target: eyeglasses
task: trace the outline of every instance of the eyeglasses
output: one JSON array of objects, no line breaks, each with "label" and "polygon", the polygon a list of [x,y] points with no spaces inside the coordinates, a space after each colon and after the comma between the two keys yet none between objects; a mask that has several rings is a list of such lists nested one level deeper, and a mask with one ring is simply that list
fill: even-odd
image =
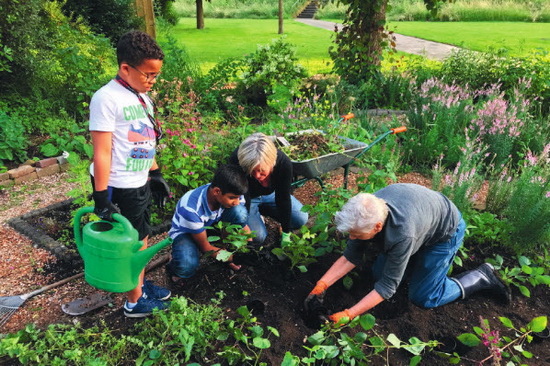
[{"label": "eyeglasses", "polygon": [[128,64],[129,66],[137,71],[146,77],[146,81],[149,82],[158,78],[158,77],[161,73],[162,72],[154,73],[146,73],[140,70],[136,67],[132,65]]}]

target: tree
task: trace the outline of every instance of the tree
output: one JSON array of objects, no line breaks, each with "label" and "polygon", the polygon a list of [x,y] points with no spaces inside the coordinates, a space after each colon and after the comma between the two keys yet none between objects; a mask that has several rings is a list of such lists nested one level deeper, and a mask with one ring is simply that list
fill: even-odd
[{"label": "tree", "polygon": [[[346,15],[341,29],[335,36],[335,46],[330,46],[329,53],[334,63],[334,70],[347,81],[353,84],[358,84],[365,80],[380,76],[380,66],[383,48],[389,46],[396,46],[393,40],[392,32],[388,32],[385,27],[386,21],[387,0],[329,0],[333,2],[347,5]],[[431,12],[436,12],[445,0],[424,0],[427,7]]]},{"label": "tree", "polygon": [[282,34],[284,33],[283,28],[283,0],[279,0],[278,3],[278,34]]}]

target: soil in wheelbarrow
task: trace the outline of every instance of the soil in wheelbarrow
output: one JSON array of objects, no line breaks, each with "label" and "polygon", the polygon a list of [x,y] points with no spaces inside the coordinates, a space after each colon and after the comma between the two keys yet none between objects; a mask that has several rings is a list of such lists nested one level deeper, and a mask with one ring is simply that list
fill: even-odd
[{"label": "soil in wheelbarrow", "polygon": [[332,153],[344,151],[345,147],[337,136],[327,135],[317,131],[312,132],[306,132],[294,135],[290,134],[285,136],[290,145],[288,146],[279,146],[287,155],[292,161],[301,161],[320,157]]},{"label": "soil in wheelbarrow", "polygon": [[[262,359],[269,365],[279,365],[287,350],[298,356],[306,356],[304,339],[315,332],[304,319],[302,302],[317,281],[336,259],[337,255],[327,255],[308,267],[306,274],[290,270],[287,262],[279,262],[266,250],[260,252],[256,259],[237,272],[232,271],[225,265],[215,262],[205,262],[197,276],[181,285],[170,282],[162,268],[153,271],[147,276],[158,284],[168,286],[175,296],[184,296],[198,303],[210,303],[222,290],[224,295],[221,305],[229,317],[234,317],[236,308],[247,304],[258,307],[258,319],[264,327],[268,325],[277,328],[280,334],[279,338],[271,337],[272,346],[263,352]],[[502,335],[514,336],[502,326],[497,317],[508,317],[516,326],[523,326],[535,316],[550,315],[550,292],[547,287],[535,287],[528,299],[515,290],[512,305],[503,305],[499,300],[484,294],[431,310],[422,309],[411,304],[407,297],[407,285],[403,284],[394,298],[382,303],[370,312],[377,318],[376,332],[384,336],[393,333],[401,340],[417,337],[425,341],[436,339],[443,341],[449,346],[453,338],[464,332],[472,332],[472,327],[479,326],[480,317],[488,320],[492,328],[500,330]],[[94,292],[92,288],[82,281],[75,282],[29,300],[7,325],[11,332],[24,327],[26,323],[34,322],[43,327],[53,322],[70,323],[79,319],[84,325],[90,325],[104,319],[110,327],[120,333],[129,333],[137,320],[125,319],[120,308],[124,295],[116,295],[112,308],[108,306],[79,317],[71,317],[62,313],[60,306],[64,303]],[[363,266],[353,273],[354,285],[348,290],[339,282],[328,291],[324,302],[330,311],[339,311],[353,305],[372,289],[373,282],[369,269],[374,257],[369,256]],[[27,266],[27,258],[38,258],[34,248],[11,232],[8,242],[3,243],[1,249],[2,256],[19,251],[21,247],[25,247],[19,256],[21,266]],[[523,361],[529,365],[550,365],[550,349],[548,341],[526,344],[524,348],[534,354],[533,359]],[[409,365],[410,354],[403,350],[392,350],[388,353],[372,358],[372,365]],[[465,359],[480,361],[490,355],[482,346],[471,349],[459,345],[455,351],[462,355],[461,365],[476,364]],[[469,259],[465,261],[464,270],[475,268],[492,252],[492,248],[481,245],[471,250]],[[48,261],[42,258],[27,275],[44,281],[45,271],[62,278],[66,269],[50,265],[47,270],[43,264]],[[318,184],[312,181],[295,191],[297,198],[305,203],[313,203],[313,193],[319,190]],[[279,240],[279,227],[275,222],[268,220],[269,238],[266,246],[275,246]],[[423,365],[447,365],[449,362],[432,353],[423,355]],[[2,271],[2,295],[8,295],[9,289],[3,286],[9,283],[18,283],[9,271]],[[342,176],[338,175],[324,180],[337,186],[341,184]],[[400,181],[422,183],[421,176],[410,179],[409,175]],[[20,276],[20,266],[10,271]],[[161,235],[152,238],[152,243],[161,240]],[[0,358],[1,365],[12,361]],[[352,185],[356,175],[350,174]],[[356,330],[348,330],[352,335]],[[19,281],[28,279],[19,277]]]}]

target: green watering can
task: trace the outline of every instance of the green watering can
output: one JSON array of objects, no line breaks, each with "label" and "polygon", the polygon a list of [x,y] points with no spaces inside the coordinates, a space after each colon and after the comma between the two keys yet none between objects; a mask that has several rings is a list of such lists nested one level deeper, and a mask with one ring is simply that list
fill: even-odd
[{"label": "green watering can", "polygon": [[74,220],[74,234],[78,250],[84,261],[85,280],[93,287],[110,292],[127,292],[137,287],[140,273],[153,256],[159,251],[171,243],[172,239],[168,238],[140,252],[143,242],[138,239],[138,232],[125,217],[117,213],[113,214],[114,222],[102,221],[91,222],[85,225],[81,232],[81,216],[93,212],[94,207],[83,207],[77,211]]}]

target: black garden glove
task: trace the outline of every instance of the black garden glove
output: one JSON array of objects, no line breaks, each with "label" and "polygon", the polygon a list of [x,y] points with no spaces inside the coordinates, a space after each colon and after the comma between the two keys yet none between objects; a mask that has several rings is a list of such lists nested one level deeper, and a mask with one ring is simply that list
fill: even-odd
[{"label": "black garden glove", "polygon": [[171,198],[171,192],[169,186],[163,177],[159,167],[159,169],[149,171],[150,187],[154,203],[161,208],[164,208],[168,199]]},{"label": "black garden glove", "polygon": [[103,190],[101,191],[94,191],[92,196],[95,203],[94,212],[100,219],[104,220],[113,221],[112,215],[115,213],[120,213],[120,211],[117,206],[116,206],[109,200],[108,195],[108,190]]}]

